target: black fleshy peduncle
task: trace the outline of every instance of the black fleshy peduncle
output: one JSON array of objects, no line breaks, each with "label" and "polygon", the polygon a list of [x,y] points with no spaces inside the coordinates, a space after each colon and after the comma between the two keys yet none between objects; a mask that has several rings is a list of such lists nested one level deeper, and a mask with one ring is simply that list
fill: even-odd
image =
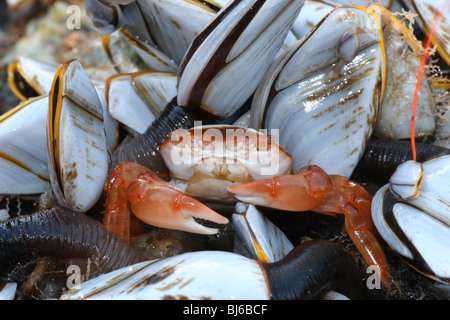
[{"label": "black fleshy peduncle", "polygon": [[279,261],[274,263],[263,264],[268,276],[272,298],[276,300],[282,300],[315,299],[321,293],[332,290],[340,293],[351,299],[355,299],[362,298],[362,279],[355,263],[350,253],[338,244],[325,240],[312,240],[303,243],[294,248],[286,257]]},{"label": "black fleshy peduncle", "polygon": [[103,273],[109,272],[145,260],[140,253],[112,234],[99,222],[83,213],[75,212],[62,207],[56,207],[40,211],[33,214],[6,221],[0,224],[0,279],[9,282],[21,282],[30,270],[23,266],[32,265],[28,263],[42,257],[51,257],[63,259],[90,259],[98,262],[98,270]]},{"label": "black fleshy peduncle", "polygon": [[[410,141],[393,140],[375,139],[371,139],[366,148],[360,161],[354,171],[351,179],[360,182],[371,182],[383,185],[389,182],[390,178],[400,164],[408,160],[412,160],[413,156]],[[450,154],[450,150],[442,147],[423,143],[416,143],[417,161],[424,162],[432,158],[443,155]]]}]

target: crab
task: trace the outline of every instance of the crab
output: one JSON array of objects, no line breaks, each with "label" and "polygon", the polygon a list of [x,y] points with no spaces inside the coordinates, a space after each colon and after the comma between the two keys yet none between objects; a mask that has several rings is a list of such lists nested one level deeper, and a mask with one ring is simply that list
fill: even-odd
[{"label": "crab", "polygon": [[[198,200],[213,197],[216,202],[219,198],[225,202],[241,201],[250,204],[293,212],[310,211],[330,215],[344,214],[346,230],[368,264],[377,266],[380,272],[380,279],[386,287],[390,286],[391,280],[383,251],[375,236],[376,232],[371,216],[371,196],[363,187],[343,176],[329,175],[317,165],[309,165],[292,174],[292,158],[269,136],[251,129],[240,128],[233,126],[208,127],[173,132],[159,149],[171,174],[171,181],[165,181],[149,169],[135,162],[121,162],[114,169],[109,177],[107,207],[104,222],[107,228],[128,243],[133,236],[130,228],[133,215],[144,222],[157,227],[174,229],[203,234],[213,234],[219,232],[217,228],[206,227],[195,219],[201,219],[218,224],[228,224],[228,219],[213,210]],[[266,161],[270,153],[277,154],[278,165],[275,171],[267,169],[274,164]],[[233,139],[216,139],[227,130],[234,133],[240,130],[242,134],[235,134]],[[248,159],[253,154],[256,162]],[[214,130],[214,134],[208,134],[208,130]]]}]

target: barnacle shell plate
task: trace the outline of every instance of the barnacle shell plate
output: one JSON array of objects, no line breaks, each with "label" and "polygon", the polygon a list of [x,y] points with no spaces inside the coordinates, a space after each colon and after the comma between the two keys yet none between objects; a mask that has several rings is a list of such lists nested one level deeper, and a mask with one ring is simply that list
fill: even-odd
[{"label": "barnacle shell plate", "polygon": [[11,64],[10,67],[9,85],[12,91],[23,101],[27,100],[29,97],[22,93],[20,88],[15,81],[16,81],[17,72],[26,82],[30,86],[34,89],[37,95],[46,95],[50,90],[54,75],[58,67],[58,65],[23,56],[19,56],[17,62]]},{"label": "barnacle shell plate", "polygon": [[408,199],[413,198],[418,196],[423,182],[423,168],[422,163],[410,160],[399,165],[390,180],[390,191],[395,195],[403,199]]},{"label": "barnacle shell plate", "polygon": [[0,194],[37,194],[46,191],[50,186],[50,179],[48,171],[46,141],[46,122],[48,111],[48,95],[37,97],[22,103],[0,117]]},{"label": "barnacle shell plate", "polygon": [[266,262],[275,262],[280,260],[286,256],[294,247],[293,245],[283,232],[260,212],[255,206],[239,202],[236,205],[235,212],[232,216],[233,226],[235,230],[234,247],[234,252],[241,254],[252,259],[257,259]]},{"label": "barnacle shell plate", "polygon": [[192,41],[210,22],[215,17],[216,13],[221,7],[217,4],[216,10],[212,9],[214,2],[208,6],[200,1],[172,0],[166,0],[164,1],[143,1],[139,3],[143,15],[152,37],[164,53],[174,60],[176,64],[180,63],[183,57]]},{"label": "barnacle shell plate", "polygon": [[50,176],[54,193],[59,203],[75,211],[86,211],[95,203],[100,196],[108,174],[108,165],[109,159],[103,117],[103,107],[97,95],[95,88],[79,62],[75,60],[71,60],[60,67],[56,73],[55,79],[49,97],[48,128],[48,141]]},{"label": "barnacle shell plate", "polygon": [[106,87],[107,107],[109,114],[127,128],[134,135],[144,133],[151,123],[164,108],[177,94],[177,74],[168,72],[159,72],[147,70],[134,73],[120,74],[108,78]]},{"label": "barnacle shell plate", "polygon": [[5,283],[4,285],[0,285],[0,300],[14,300],[14,298],[16,293],[17,285],[18,287],[17,283]]}]

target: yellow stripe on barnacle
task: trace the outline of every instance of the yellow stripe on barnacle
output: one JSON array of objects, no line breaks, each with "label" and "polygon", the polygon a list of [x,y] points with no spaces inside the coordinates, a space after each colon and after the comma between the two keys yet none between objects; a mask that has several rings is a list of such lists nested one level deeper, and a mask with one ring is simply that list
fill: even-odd
[{"label": "yellow stripe on barnacle", "polygon": [[449,90],[450,92],[450,82],[448,82],[444,80],[435,80],[431,79],[431,84],[434,89],[442,89]]},{"label": "yellow stripe on barnacle", "polygon": [[371,16],[374,20],[376,24],[380,39],[380,47],[382,55],[383,60],[382,69],[382,84],[381,93],[380,106],[383,102],[386,88],[387,76],[387,56],[385,46],[384,36],[382,30],[382,25],[380,17],[377,12],[383,13],[381,12],[390,12],[379,4],[374,4],[368,7],[358,6],[353,6],[365,12]]},{"label": "yellow stripe on barnacle", "polygon": [[402,34],[405,38],[405,39],[411,47],[412,48],[414,52],[418,52],[420,49],[417,39],[415,37],[402,21],[400,20],[393,14],[387,10],[385,10],[389,12],[390,16],[390,19],[393,24]]},{"label": "yellow stripe on barnacle", "polygon": [[46,177],[41,175],[34,172],[33,172],[32,168],[28,166],[24,163],[20,161],[1,151],[0,152],[0,159],[6,160],[7,161],[23,169],[32,173],[38,177],[40,179],[46,182],[50,182],[49,181]]},{"label": "yellow stripe on barnacle", "polygon": [[59,132],[62,103],[63,79],[62,79],[69,65],[74,60],[70,60],[60,66],[56,72],[49,95],[48,125],[48,144],[51,166],[52,167],[48,169],[53,171],[53,176],[57,179],[57,183],[61,192],[62,197],[64,197],[63,188],[59,167],[60,160],[59,159],[59,148],[60,134]]},{"label": "yellow stripe on barnacle", "polygon": [[132,76],[133,82],[134,80],[134,85],[137,90],[137,92],[141,98],[143,98],[148,104],[149,109],[150,109],[153,114],[158,114],[163,110],[160,110],[156,103],[149,93],[148,94],[147,90],[140,79],[140,76],[144,76],[150,74],[164,74],[169,76],[171,75],[176,76],[176,74],[172,72],[166,71],[142,70],[144,71],[139,71],[133,74]]},{"label": "yellow stripe on barnacle", "polygon": [[165,61],[158,56],[152,52],[149,51],[147,47],[146,48],[142,41],[137,38],[130,33],[123,29],[120,29],[120,31],[124,37],[126,37],[130,43],[131,43],[138,48],[142,50],[156,60],[161,63],[165,65],[166,63]]},{"label": "yellow stripe on barnacle", "polygon": [[267,256],[262,248],[259,243],[255,241],[254,243],[257,256],[259,260],[265,263],[269,263],[269,260]]},{"label": "yellow stripe on barnacle", "polygon": [[112,63],[114,60],[111,51],[109,47],[110,38],[111,38],[110,34],[106,34],[101,36],[102,46],[104,51]]},{"label": "yellow stripe on barnacle", "polygon": [[190,2],[199,7],[213,13],[217,13],[221,8],[221,6],[215,2],[213,1],[207,0],[203,1],[197,0],[191,0],[187,1]]},{"label": "yellow stripe on barnacle", "polygon": [[166,71],[144,70],[130,73],[122,73],[113,75],[107,78],[105,86],[106,97],[106,104],[111,107],[110,100],[110,94],[111,86],[112,82],[116,80],[130,78],[131,85],[134,90],[134,92],[139,98],[143,100],[150,111],[154,115],[158,114],[162,111],[156,106],[154,100],[144,87],[139,79],[140,76],[145,76],[151,74],[159,74],[157,73],[166,74],[172,74],[176,76],[176,74],[171,72]]}]

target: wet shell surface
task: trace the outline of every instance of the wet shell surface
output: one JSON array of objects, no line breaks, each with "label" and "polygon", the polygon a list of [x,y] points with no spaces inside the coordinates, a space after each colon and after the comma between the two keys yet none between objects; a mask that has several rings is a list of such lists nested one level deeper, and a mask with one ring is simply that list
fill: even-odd
[{"label": "wet shell surface", "polygon": [[[19,56],[16,63],[12,63],[9,68],[10,75],[9,78],[9,85],[13,92],[23,101],[27,100],[29,97],[30,86],[35,96],[42,95],[46,95],[50,91],[54,76],[55,73],[58,67],[58,64],[49,63],[23,56]],[[27,86],[19,85],[19,81],[24,80]],[[24,87],[27,87],[28,92],[22,92]]]},{"label": "wet shell surface", "polygon": [[13,300],[15,296],[17,287],[18,286],[17,283],[3,283],[5,284],[0,284],[0,300]]},{"label": "wet shell surface", "polygon": [[[57,69],[43,73],[46,88],[31,87],[37,95],[50,93],[50,99],[46,96],[30,100],[0,118],[0,186],[5,181],[8,188],[4,193],[30,194],[44,192],[52,184],[59,202],[78,211],[86,211],[96,202],[107,178],[108,166],[108,148],[113,151],[115,144],[108,142],[108,135],[105,131],[107,115],[104,82],[100,84],[92,79],[96,93],[91,88],[91,83],[78,63],[71,61],[60,68],[53,84],[53,76]],[[334,174],[333,169],[345,159],[358,153],[355,149],[367,141],[371,131],[364,125],[374,123],[372,116],[378,112],[376,106],[387,89],[386,73],[392,73],[390,64],[395,65],[383,56],[380,39],[388,43],[386,36],[375,33],[381,29],[382,21],[378,20],[382,15],[372,13],[377,10],[355,8],[336,8],[350,12],[347,17],[335,20],[333,24],[323,29],[342,31],[335,40],[331,34],[315,38],[330,15],[326,16],[328,8],[321,12],[326,18],[322,21],[316,17],[306,31],[302,31],[305,38],[299,42],[306,44],[300,56],[300,73],[306,71],[306,78],[293,80],[297,66],[288,59],[296,56],[293,51],[276,51],[281,63],[272,70],[283,82],[273,81],[275,89],[285,91],[286,96],[281,95],[275,98],[288,105],[297,99],[295,90],[299,90],[305,105],[312,110],[314,105],[321,105],[323,101],[329,99],[333,105],[346,104],[352,100],[357,100],[356,108],[350,108],[359,118],[345,118],[342,123],[336,120],[315,131],[321,121],[328,121],[324,114],[332,114],[334,109],[315,110],[312,117],[303,122],[295,122],[296,114],[289,108],[285,114],[276,107],[270,116],[275,120],[279,112],[289,123],[278,122],[272,129],[279,129],[282,135],[284,128],[291,129],[289,139],[300,141],[304,138],[293,133],[307,124],[303,134],[312,130],[312,140],[317,148],[324,147],[322,133],[329,131],[339,139],[330,144],[339,144],[353,134],[357,136],[350,144],[355,148],[343,155],[334,149],[326,150],[325,154],[333,155],[332,164],[327,170]],[[228,253],[206,251],[178,256],[169,260],[154,260],[130,266],[84,283],[65,294],[62,299],[238,299],[264,299],[271,298],[267,282],[267,274],[262,274],[261,267],[264,263],[251,260]],[[397,227],[386,223],[385,228],[395,232],[395,237],[404,242],[405,246],[391,244],[404,254],[406,260],[410,259],[413,266],[433,278],[448,284],[448,266],[450,261],[440,258],[449,256],[448,248],[441,247],[450,237],[448,215],[448,176],[447,162],[438,162],[432,170],[441,179],[427,175],[428,183],[418,183],[420,176],[416,171],[412,174],[400,174],[393,178],[389,187],[383,190],[386,196],[385,207],[391,202],[396,221],[405,231],[397,232]],[[190,42],[184,31],[190,31],[181,23],[198,22],[202,23],[214,19],[215,9],[226,5],[227,0],[219,2],[190,0],[148,0],[105,0],[108,4],[120,2],[121,9],[129,5],[130,10],[124,9],[117,18],[125,18],[124,28],[117,33],[125,41],[139,53],[152,69],[176,72],[180,58],[174,58],[168,52],[175,49],[179,57],[186,51],[186,44]],[[273,262],[286,255],[291,246],[280,230],[263,217],[252,205],[235,211],[248,211],[246,217],[236,217],[235,229],[242,228],[244,245],[239,250],[251,259]],[[235,98],[245,89],[253,92],[252,86],[239,85],[228,90],[226,86],[232,77],[245,78],[244,68],[253,63],[260,54],[264,54],[265,46],[272,43],[273,38],[282,38],[283,29],[261,38],[258,44],[252,43],[247,47],[245,41],[230,50],[230,67],[213,79],[206,79],[218,87],[207,101],[221,100],[225,96]],[[288,264],[291,269],[313,271],[320,277],[329,277],[331,281],[346,279],[339,273],[333,273],[331,269],[341,264],[335,255],[330,255],[320,263],[328,268],[320,269],[311,257],[305,257],[299,267]],[[44,65],[28,64],[34,75],[30,77],[19,68],[30,63],[22,59],[13,72],[28,83],[32,83],[33,78],[46,69]],[[17,288],[15,284],[4,285],[0,282],[0,299],[13,299]],[[266,29],[256,18],[251,24],[252,29],[244,34],[260,34],[264,29],[274,32],[275,20]],[[287,273],[284,283],[273,279],[274,287],[298,282],[295,277],[298,272]],[[329,0],[330,6],[353,4],[366,5],[366,0],[341,1]],[[210,12],[198,19],[187,13],[189,5],[200,12]],[[410,49],[395,41],[394,51],[400,54],[400,60],[406,56],[403,50]],[[317,149],[309,150],[300,144],[298,156],[319,153]],[[152,18],[161,30],[141,28],[143,24],[149,23]],[[360,274],[349,267],[343,267],[355,277],[357,283],[361,283]],[[340,137],[331,129],[340,126],[349,132]],[[320,281],[306,274],[305,281],[320,287]],[[432,214],[419,207],[437,203]],[[317,49],[315,43],[326,44],[332,42],[328,50]],[[139,98],[141,106],[146,106],[145,99],[135,91],[133,98]],[[270,91],[269,96],[255,94],[256,99],[268,99],[276,91]],[[270,3],[281,7],[281,1],[264,0],[260,3]],[[265,109],[261,114],[263,121],[268,120],[269,110]],[[250,119],[250,113],[239,120],[247,124]],[[129,88],[134,86],[135,82],[132,77],[127,79]],[[143,39],[146,32],[158,41]],[[359,22],[351,23],[341,30],[340,26],[351,20]],[[335,87],[318,88],[331,82]],[[271,8],[267,11],[276,17],[277,12]],[[320,249],[316,254],[321,257],[326,256]],[[251,3],[243,0],[233,2],[238,4]],[[426,231],[432,236],[418,237]],[[199,105],[207,110],[210,106],[205,103]],[[73,161],[73,170],[67,170],[70,166],[69,160]],[[366,96],[368,88],[374,88],[372,93]],[[293,39],[293,33],[288,30],[288,38]],[[358,126],[361,119],[365,122],[362,128]],[[423,267],[424,260],[429,261],[429,266]],[[44,129],[48,121],[48,137]],[[146,17],[146,10],[155,10]],[[29,96],[23,94],[21,99],[26,100]],[[316,70],[308,70],[310,63]],[[82,194],[77,192],[76,188],[83,189]],[[83,247],[85,241],[76,242]],[[47,231],[40,235],[51,236]],[[231,37],[231,42],[241,42]],[[134,69],[135,65],[130,65],[126,68]],[[431,189],[431,184],[440,189]],[[166,39],[169,44],[164,50]],[[181,44],[175,48],[172,43]],[[396,190],[396,197],[390,193]],[[180,23],[175,20],[182,16]],[[312,127],[307,126],[309,122],[313,123]],[[354,262],[350,255],[348,261]],[[35,238],[38,243],[43,239]],[[119,98],[128,98],[124,94]],[[434,241],[440,243],[434,247]],[[385,102],[390,99],[385,95]],[[318,135],[320,140],[313,140]],[[133,12],[130,8],[139,9]],[[224,80],[219,78],[225,74]],[[361,79],[364,84],[357,83]],[[344,92],[341,96],[336,92]],[[162,33],[155,36],[154,32]],[[92,176],[93,172],[100,175]],[[359,103],[367,108],[361,108]],[[346,111],[339,110],[345,115]],[[263,127],[258,124],[255,128]],[[430,5],[429,1],[422,1]],[[392,2],[379,0],[385,3]]]},{"label": "wet shell surface", "polygon": [[409,160],[398,166],[397,170],[394,173],[390,180],[390,190],[393,194],[401,199],[411,199],[416,197],[419,195],[421,188],[423,184],[423,168],[422,163],[411,160]]},{"label": "wet shell surface", "polygon": [[46,141],[47,137],[45,124],[47,119],[48,111],[48,95],[28,100],[0,117],[0,194],[36,194],[44,192],[50,187],[50,179],[48,171]]},{"label": "wet shell surface", "polygon": [[110,77],[107,81],[107,106],[109,114],[122,124],[134,135],[143,134],[151,123],[164,108],[177,94],[177,77],[176,73],[148,71],[142,71],[129,74],[121,74]]},{"label": "wet shell surface", "polygon": [[[222,6],[220,2],[206,1],[166,0],[168,1],[139,1],[139,6],[146,23],[137,25],[140,29],[144,25],[148,26],[151,37],[160,49],[178,65],[182,60],[192,41],[210,22],[215,16]],[[124,23],[128,25],[135,22],[125,19]]]},{"label": "wet shell surface", "polygon": [[49,95],[48,141],[50,176],[54,193],[59,203],[75,211],[86,211],[98,200],[108,175],[109,156],[107,150],[107,145],[103,119],[103,108],[92,83],[79,62],[75,59],[62,65],[57,71],[52,89]]},{"label": "wet shell surface", "polygon": [[385,59],[382,44],[382,36],[378,28],[380,22],[373,11],[358,7],[342,7],[334,10],[321,21],[304,39],[300,41],[274,63],[256,91],[252,106],[253,127],[269,129],[269,134],[275,134],[272,129],[279,130],[279,143],[294,159],[293,171],[310,164],[317,164],[330,174],[339,174],[349,177],[361,156],[365,145],[372,133],[383,92],[385,72]]}]

